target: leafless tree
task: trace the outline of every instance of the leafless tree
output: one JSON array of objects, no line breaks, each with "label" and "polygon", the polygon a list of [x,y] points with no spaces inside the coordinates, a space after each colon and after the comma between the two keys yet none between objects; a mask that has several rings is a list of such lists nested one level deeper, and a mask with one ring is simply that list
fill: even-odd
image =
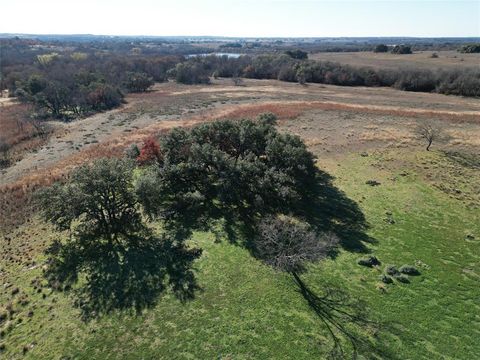
[{"label": "leafless tree", "polygon": [[281,215],[264,219],[258,226],[258,234],[255,240],[255,248],[256,256],[275,269],[295,274],[304,270],[304,263],[319,260],[327,256],[330,251],[338,242],[338,238],[332,234],[326,234],[319,236],[313,231],[307,223],[292,217]]},{"label": "leafless tree", "polygon": [[427,143],[426,149],[428,152],[433,142],[443,138],[442,130],[439,126],[430,121],[425,121],[423,122],[419,122],[416,129],[416,133],[420,138],[425,140]]}]

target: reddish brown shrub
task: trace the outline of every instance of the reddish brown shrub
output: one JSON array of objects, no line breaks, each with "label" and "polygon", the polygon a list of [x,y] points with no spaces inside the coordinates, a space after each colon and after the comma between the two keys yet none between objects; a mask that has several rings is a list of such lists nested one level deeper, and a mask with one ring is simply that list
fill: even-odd
[{"label": "reddish brown shrub", "polygon": [[155,137],[149,136],[151,137],[146,138],[140,151],[140,155],[138,156],[137,161],[140,165],[150,164],[154,162],[158,162],[161,161],[162,157],[160,149],[160,145]]}]

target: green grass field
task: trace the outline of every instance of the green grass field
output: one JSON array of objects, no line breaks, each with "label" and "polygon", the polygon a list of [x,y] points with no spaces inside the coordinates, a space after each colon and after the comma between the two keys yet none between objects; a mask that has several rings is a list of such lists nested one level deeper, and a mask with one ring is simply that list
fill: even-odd
[{"label": "green grass field", "polygon": [[[213,234],[198,233],[191,243],[203,248],[202,257],[194,263],[200,289],[193,300],[182,303],[168,290],[162,294],[153,308],[144,310],[139,315],[123,313],[113,314],[84,323],[69,297],[42,287],[39,293],[33,288],[32,279],[41,276],[41,267],[3,261],[1,268],[2,283],[14,285],[0,289],[0,303],[6,307],[13,298],[14,317],[1,323],[3,351],[0,358],[63,359],[304,359],[328,358],[337,338],[346,358],[351,358],[353,349],[349,337],[354,338],[361,358],[411,359],[475,359],[480,353],[480,210],[480,158],[447,156],[439,152],[410,151],[374,152],[367,157],[352,154],[336,159],[319,159],[319,167],[335,177],[334,184],[349,198],[358,203],[369,224],[367,232],[370,241],[362,244],[383,263],[377,268],[361,267],[356,261],[365,254],[341,248],[336,257],[311,266],[301,278],[310,291],[321,299],[316,313],[311,307],[290,275],[276,272],[256,260],[244,249],[226,242],[215,243]],[[8,247],[32,253],[37,265],[44,258],[40,250],[56,235],[40,223],[30,223],[17,230]],[[410,277],[410,283],[383,284],[379,278],[387,264],[416,264],[422,275]],[[342,316],[343,312],[355,315],[360,309],[364,312],[362,319]],[[380,186],[370,186],[364,183],[372,178],[380,182]],[[14,287],[19,287],[19,294],[11,295]]]}]

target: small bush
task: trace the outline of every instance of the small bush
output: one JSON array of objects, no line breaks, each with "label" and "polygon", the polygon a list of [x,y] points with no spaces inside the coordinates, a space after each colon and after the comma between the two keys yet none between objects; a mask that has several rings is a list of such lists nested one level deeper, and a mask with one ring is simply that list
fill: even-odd
[{"label": "small bush", "polygon": [[235,87],[236,86],[243,86],[244,84],[244,82],[242,78],[238,77],[234,77],[233,76],[232,81]]},{"label": "small bush", "polygon": [[402,283],[410,283],[410,281],[407,275],[403,274],[396,274],[398,275],[394,276],[396,280]]},{"label": "small bush", "polygon": [[137,162],[141,165],[145,165],[150,164],[156,162],[161,162],[162,157],[159,143],[155,137],[148,137],[144,142],[142,148],[138,157],[137,158]]},{"label": "small bush", "polygon": [[0,312],[0,324],[4,323],[3,322],[7,320],[8,316],[8,315],[7,311],[3,310],[1,311]]},{"label": "small bush", "polygon": [[412,51],[410,46],[404,45],[395,45],[391,52],[394,54],[412,54]]},{"label": "small bush", "polygon": [[383,275],[380,276],[380,280],[384,283],[386,284],[390,284],[394,282],[393,281],[392,277],[388,276],[383,274]]},{"label": "small bush", "polygon": [[384,53],[388,52],[389,49],[387,45],[383,44],[381,44],[377,45],[374,49],[374,52],[377,53]]},{"label": "small bush", "polygon": [[387,265],[385,269],[385,273],[389,275],[393,276],[399,273],[399,272],[395,265]]},{"label": "small bush", "polygon": [[301,272],[305,270],[304,263],[316,261],[320,260],[326,257],[339,240],[336,237],[327,235],[320,236],[313,231],[309,224],[293,217],[280,215],[264,218],[258,226],[259,235],[254,238],[255,256],[274,268],[281,271],[290,272]]},{"label": "small bush", "polygon": [[368,257],[359,259],[357,262],[357,264],[364,266],[371,267],[381,264],[379,260],[374,256],[370,256]]},{"label": "small bush", "polygon": [[7,140],[2,137],[1,139],[0,137],[0,152],[2,155],[2,156],[6,158],[9,151],[11,147]]},{"label": "small bush", "polygon": [[403,274],[410,275],[420,275],[420,273],[418,269],[414,266],[410,265],[404,265],[399,268],[399,272]]},{"label": "small bush", "polygon": [[377,186],[381,185],[381,183],[375,180],[369,180],[364,183],[368,185],[369,185],[373,187],[373,186]]}]

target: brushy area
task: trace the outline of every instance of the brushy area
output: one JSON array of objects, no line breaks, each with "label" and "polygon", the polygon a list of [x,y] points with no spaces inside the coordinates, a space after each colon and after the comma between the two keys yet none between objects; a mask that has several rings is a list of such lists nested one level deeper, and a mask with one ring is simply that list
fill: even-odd
[{"label": "brushy area", "polygon": [[[52,131],[46,124],[39,124],[38,121],[33,121],[30,116],[31,107],[24,104],[13,104],[0,107],[0,139],[4,140],[9,147],[8,156],[9,162],[14,162],[19,160],[25,152],[37,149],[47,142],[48,138]],[[43,128],[40,131],[39,127]]]},{"label": "brushy area", "polygon": [[[13,320],[0,320],[0,344],[5,347],[0,355],[6,359],[27,358],[123,359],[152,358],[300,359],[327,358],[336,344],[324,321],[330,316],[361,344],[357,351],[367,357],[427,359],[438,358],[473,359],[480,351],[478,342],[480,305],[479,300],[480,230],[478,200],[480,173],[474,157],[439,152],[383,151],[363,156],[351,154],[338,159],[319,159],[319,167],[336,177],[335,184],[360,206],[370,225],[369,242],[352,248],[347,242],[334,258],[312,267],[301,279],[308,289],[299,287],[292,277],[272,270],[251,257],[246,250],[224,241],[216,243],[213,233],[197,233],[190,245],[204,248],[202,256],[195,264],[197,282],[201,289],[196,292],[195,299],[182,303],[170,292],[164,292],[154,308],[145,310],[139,315],[120,313],[83,323],[70,297],[45,287],[41,275],[44,248],[57,236],[49,227],[33,220],[0,240],[0,318],[13,310]],[[380,282],[386,264],[411,264],[418,268],[422,275],[409,277],[409,284],[395,280],[390,285]],[[354,312],[361,302],[367,322],[365,327],[341,316],[338,311]],[[337,327],[334,331],[347,358],[351,356],[352,344]],[[375,255],[382,265],[370,268],[357,265],[358,258]],[[307,300],[317,296],[317,313]],[[382,184],[374,187],[364,184],[371,178]],[[451,184],[460,184],[450,192]]]}]

